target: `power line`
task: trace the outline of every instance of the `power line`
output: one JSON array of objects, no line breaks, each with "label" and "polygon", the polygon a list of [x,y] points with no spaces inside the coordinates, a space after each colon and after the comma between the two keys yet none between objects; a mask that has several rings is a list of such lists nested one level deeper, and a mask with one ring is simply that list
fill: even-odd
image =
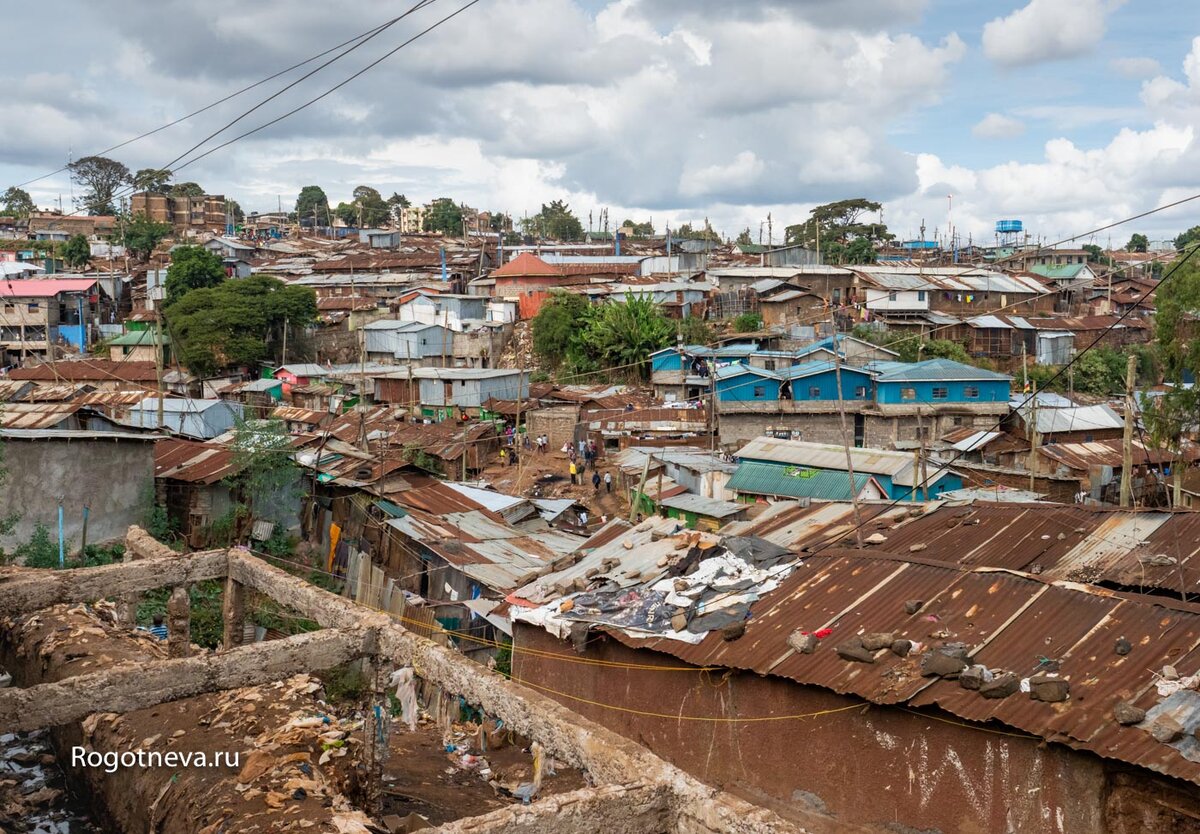
[{"label": "power line", "polygon": [[[380,30],[382,26],[391,24],[385,23],[358,35],[295,64],[274,73],[172,121],[90,155],[95,156],[102,156],[137,142],[190,119],[307,64]],[[53,171],[18,184],[14,187],[21,188],[68,170],[66,165]]]}]

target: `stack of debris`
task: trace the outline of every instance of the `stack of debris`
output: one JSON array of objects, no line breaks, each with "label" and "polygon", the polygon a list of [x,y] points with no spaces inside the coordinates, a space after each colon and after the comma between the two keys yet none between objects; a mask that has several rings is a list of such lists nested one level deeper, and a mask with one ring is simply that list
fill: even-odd
[{"label": "stack of debris", "polygon": [[[710,632],[719,630],[728,641],[742,636],[752,603],[777,587],[799,562],[797,555],[757,537],[724,537],[685,529],[674,519],[652,518],[598,547],[581,551],[572,564],[562,566],[512,595],[512,618],[535,624],[581,645],[591,625],[619,629],[635,636],[658,636],[697,644]],[[615,521],[593,538],[598,539],[625,524]]]}]

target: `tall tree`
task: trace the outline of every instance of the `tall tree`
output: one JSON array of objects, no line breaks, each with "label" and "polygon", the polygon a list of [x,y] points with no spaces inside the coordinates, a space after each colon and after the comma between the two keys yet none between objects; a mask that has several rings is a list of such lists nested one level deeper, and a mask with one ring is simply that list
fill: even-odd
[{"label": "tall tree", "polygon": [[754,242],[752,238],[750,229],[746,226],[739,234],[735,242],[737,245],[752,245]]},{"label": "tall tree", "polygon": [[531,324],[532,348],[544,367],[552,371],[557,370],[577,346],[582,324],[587,320],[590,304],[584,296],[558,291],[543,303]]},{"label": "tall tree", "polygon": [[132,185],[137,192],[146,192],[154,194],[166,195],[171,190],[170,181],[173,173],[167,169],[159,169],[146,168],[138,170],[133,176]]},{"label": "tall tree", "polygon": [[1132,235],[1130,240],[1126,246],[1126,250],[1130,252],[1138,252],[1143,253],[1148,251],[1149,247],[1149,241],[1146,235],[1138,233]]},{"label": "tall tree", "polygon": [[170,188],[169,195],[175,198],[197,198],[206,195],[204,190],[197,182],[187,181],[189,182],[177,183]]},{"label": "tall tree", "polygon": [[231,199],[227,199],[226,202],[227,211],[231,214],[235,223],[242,223],[245,218],[245,214],[238,201]]},{"label": "tall tree", "polygon": [[450,198],[437,198],[431,203],[424,220],[424,231],[439,232],[448,235],[461,235],[463,217],[461,208]]},{"label": "tall tree", "polygon": [[180,358],[193,374],[206,376],[231,365],[250,365],[276,354],[285,322],[297,333],[316,320],[316,295],[311,288],[287,285],[278,279],[267,275],[253,275],[246,278],[192,291],[168,306],[165,311],[173,337],[178,341]]},{"label": "tall tree", "polygon": [[652,222],[647,221],[639,223],[627,218],[622,225],[622,228],[627,228],[631,229],[631,234],[636,237],[644,237],[653,236],[655,232]]},{"label": "tall tree", "polygon": [[411,206],[411,202],[405,195],[394,192],[386,201],[389,207],[407,208]]},{"label": "tall tree", "polygon": [[0,196],[0,213],[20,219],[26,219],[36,208],[34,202],[28,193],[21,188],[13,186],[5,190]]},{"label": "tall tree", "polygon": [[361,185],[354,189],[353,193],[354,203],[358,209],[362,227],[371,228],[384,225],[389,222],[391,214],[390,209],[377,190],[369,186]]},{"label": "tall tree", "polygon": [[611,302],[600,307],[590,319],[582,335],[583,344],[605,368],[635,374],[644,379],[649,377],[649,354],[671,343],[675,336],[675,327],[663,315],[659,306],[649,297],[629,294],[623,302]]},{"label": "tall tree", "polygon": [[114,242],[123,245],[138,261],[145,262],[158,244],[172,232],[171,225],[152,221],[143,213],[139,213],[132,218],[122,223],[115,234],[110,239]]},{"label": "tall tree", "polygon": [[547,204],[543,204],[537,216],[537,227],[541,235],[552,240],[567,241],[575,241],[581,239],[583,235],[582,223],[563,200],[554,200]]},{"label": "tall tree", "polygon": [[[847,256],[848,248],[853,241],[864,238],[873,248],[896,237],[881,223],[864,222],[864,215],[879,212],[882,207],[880,203],[861,198],[853,198],[817,206],[811,211],[807,221],[789,226],[785,230],[785,242],[790,245],[798,244],[808,248],[816,248],[819,239],[821,249],[827,260],[835,263]],[[861,246],[855,250],[856,255],[862,255],[865,251]]]},{"label": "tall tree", "polygon": [[59,252],[66,265],[74,269],[80,269],[86,267],[90,261],[90,245],[87,238],[81,234],[75,234],[64,243]]},{"label": "tall tree", "polygon": [[322,188],[316,185],[307,185],[302,188],[297,198],[295,211],[299,222],[308,223],[315,221],[315,225],[320,226],[332,225],[332,217],[328,199]]},{"label": "tall tree", "polygon": [[353,203],[340,202],[333,210],[333,214],[347,226],[354,227],[359,227],[359,210],[357,205]]},{"label": "tall tree", "polygon": [[165,284],[167,305],[174,304],[192,292],[200,289],[211,288],[223,283],[226,277],[221,258],[217,254],[199,246],[181,246],[172,252],[172,261],[168,269]]},{"label": "tall tree", "polygon": [[1191,245],[1200,242],[1200,226],[1194,226],[1177,236],[1174,241],[1175,249],[1182,251]]},{"label": "tall tree", "polygon": [[117,213],[113,198],[117,190],[131,182],[130,170],[123,164],[115,160],[99,156],[87,156],[73,162],[67,166],[73,181],[83,190],[83,194],[76,199],[77,205],[91,215],[109,215]]},{"label": "tall tree", "polygon": [[232,490],[237,502],[235,511],[237,518],[235,540],[244,541],[252,528],[251,522],[257,519],[286,522],[289,508],[294,504],[300,475],[300,470],[293,457],[294,451],[291,438],[282,420],[272,419],[237,421],[229,446],[233,473],[224,480]]}]

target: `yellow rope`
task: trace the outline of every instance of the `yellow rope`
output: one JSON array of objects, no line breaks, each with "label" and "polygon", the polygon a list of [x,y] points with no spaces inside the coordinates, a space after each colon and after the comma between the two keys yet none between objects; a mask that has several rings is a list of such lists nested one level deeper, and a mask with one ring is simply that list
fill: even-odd
[{"label": "yellow rope", "polygon": [[866,710],[872,705],[866,702],[843,707],[809,713],[773,716],[727,717],[684,715],[641,710],[601,702],[559,691],[525,680],[512,677],[513,682],[571,700],[611,710],[640,716],[682,721],[698,721],[718,723],[747,723],[807,719],[856,710]]}]

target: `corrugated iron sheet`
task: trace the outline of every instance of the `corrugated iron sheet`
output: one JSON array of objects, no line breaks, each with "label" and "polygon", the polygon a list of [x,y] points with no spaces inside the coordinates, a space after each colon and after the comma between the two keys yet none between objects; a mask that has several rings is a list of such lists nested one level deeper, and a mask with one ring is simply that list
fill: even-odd
[{"label": "corrugated iron sheet", "polygon": [[51,429],[71,418],[79,410],[80,405],[74,402],[64,403],[34,403],[20,402],[6,404],[0,408],[0,428],[9,429]]},{"label": "corrugated iron sheet", "polygon": [[[1200,784],[1200,762],[1189,761],[1176,747],[1156,742],[1143,728],[1119,726],[1111,717],[1112,705],[1123,699],[1148,709],[1159,702],[1153,673],[1169,662],[1186,675],[1200,668],[1200,607],[1117,593],[1071,583],[1048,584],[1038,579],[990,569],[963,571],[897,557],[875,557],[856,552],[830,550],[826,556],[811,557],[776,590],[754,605],[743,636],[731,642],[715,632],[696,645],[668,639],[638,640],[611,628],[608,633],[626,645],[665,652],[697,665],[720,666],[779,676],[879,703],[936,706],[963,719],[983,723],[995,720],[1024,732]],[[989,700],[951,680],[921,677],[918,655],[902,658],[885,650],[870,664],[843,660],[835,647],[848,638],[869,632],[887,632],[928,645],[954,641],[966,643],[975,662],[1026,677],[1057,662],[1060,675],[1071,683],[1071,699],[1058,705],[1036,701],[1019,692],[1003,700]],[[821,628],[833,629],[812,655],[797,654],[786,645],[793,630],[815,631]],[[1124,636],[1134,647],[1126,657],[1115,653],[1114,642]],[[910,616],[903,603],[919,599],[923,607]]]}]

